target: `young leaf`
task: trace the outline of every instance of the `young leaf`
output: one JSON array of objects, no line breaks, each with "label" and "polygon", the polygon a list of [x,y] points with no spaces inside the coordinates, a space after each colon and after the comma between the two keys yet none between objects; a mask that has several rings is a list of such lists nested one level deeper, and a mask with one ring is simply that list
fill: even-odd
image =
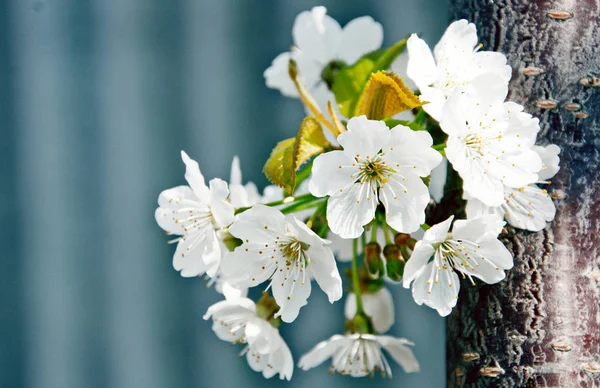
[{"label": "young leaf", "polygon": [[407,40],[406,38],[389,47],[374,51],[365,55],[352,65],[339,70],[335,76],[332,89],[337,103],[340,107],[340,112],[347,117],[352,117],[357,103],[368,80],[371,73],[381,70],[387,70],[406,45]]},{"label": "young leaf", "polygon": [[379,71],[371,75],[358,101],[353,116],[366,115],[368,119],[379,120],[407,110],[415,108],[422,105],[419,99],[409,88],[405,86],[401,78],[394,74],[384,71]]},{"label": "young leaf", "polygon": [[322,128],[318,120],[312,116],[308,116],[302,122],[295,138],[286,139],[277,144],[266,163],[263,170],[267,178],[273,183],[281,187],[291,195],[295,189],[296,183],[296,171],[307,161],[312,157],[323,152],[329,145],[323,133]]}]

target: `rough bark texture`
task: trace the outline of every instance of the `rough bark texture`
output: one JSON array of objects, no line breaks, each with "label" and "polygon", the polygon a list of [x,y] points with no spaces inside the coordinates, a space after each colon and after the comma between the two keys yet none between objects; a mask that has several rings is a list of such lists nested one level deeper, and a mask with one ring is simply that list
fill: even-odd
[{"label": "rough bark texture", "polygon": [[561,170],[548,190],[560,197],[563,192],[566,197],[555,201],[558,210],[556,218],[549,228],[539,233],[514,232],[505,239],[515,256],[515,266],[501,284],[490,286],[462,287],[458,306],[448,320],[448,344],[447,348],[448,386],[456,387],[600,387],[600,323],[599,312],[600,290],[600,242],[598,233],[600,228],[600,130],[599,125],[600,99],[600,71],[599,0],[564,0],[548,1],[508,0],[450,0],[454,19],[464,18],[475,23],[484,49],[505,52],[514,71],[509,99],[524,105],[526,110],[541,119],[540,144],[555,143],[561,147]]}]

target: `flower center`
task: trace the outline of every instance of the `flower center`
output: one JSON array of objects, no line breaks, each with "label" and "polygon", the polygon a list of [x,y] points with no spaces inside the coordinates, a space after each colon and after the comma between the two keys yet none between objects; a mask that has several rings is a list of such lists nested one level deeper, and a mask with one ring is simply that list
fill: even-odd
[{"label": "flower center", "polygon": [[280,242],[280,247],[282,251],[282,254],[286,261],[286,266],[291,267],[294,262],[297,267],[301,263],[303,268],[307,264],[308,264],[307,260],[306,251],[309,249],[310,245],[293,238],[286,241]]},{"label": "flower center", "polygon": [[357,180],[361,183],[368,183],[374,188],[379,188],[383,186],[383,184],[388,182],[389,176],[394,172],[378,154],[375,158],[359,161],[359,170]]},{"label": "flower center", "polygon": [[346,62],[339,60],[333,60],[327,64],[324,68],[321,73],[321,78],[326,84],[329,90],[332,90],[334,79],[337,73],[343,68],[347,66]]}]

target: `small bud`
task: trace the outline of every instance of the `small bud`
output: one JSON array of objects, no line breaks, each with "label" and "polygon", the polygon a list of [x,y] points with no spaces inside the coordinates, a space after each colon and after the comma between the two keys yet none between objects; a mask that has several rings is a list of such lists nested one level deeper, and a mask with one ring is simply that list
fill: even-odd
[{"label": "small bud", "polygon": [[407,243],[411,237],[409,234],[402,233],[398,233],[395,237],[394,240],[395,244],[399,246],[407,244]]},{"label": "small bud", "polygon": [[386,267],[388,278],[394,281],[400,281],[402,278],[406,261],[404,259],[401,254],[400,249],[397,245],[390,244],[385,246],[384,251],[384,256],[386,259]]},{"label": "small bud", "polygon": [[383,276],[384,272],[384,265],[383,261],[381,257],[381,248],[379,244],[375,242],[371,242],[366,245],[364,255],[365,259],[364,261],[365,267],[370,278],[377,279]]},{"label": "small bud", "polygon": [[416,243],[416,240],[413,238],[408,234],[403,233],[399,233],[395,236],[394,240],[395,244],[399,246],[406,246],[410,249],[413,250]]}]

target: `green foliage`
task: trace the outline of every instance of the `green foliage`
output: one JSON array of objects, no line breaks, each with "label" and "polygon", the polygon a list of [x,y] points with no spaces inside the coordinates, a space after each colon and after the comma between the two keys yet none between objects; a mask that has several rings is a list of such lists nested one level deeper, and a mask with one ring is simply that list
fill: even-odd
[{"label": "green foliage", "polygon": [[[279,142],[273,150],[263,169],[266,176],[272,183],[283,188],[287,193],[292,194],[296,186],[297,177],[296,172],[302,165],[314,156],[323,152],[330,146],[324,135],[319,121],[314,116],[308,116],[302,122],[295,138],[287,139]],[[301,178],[304,179],[306,175],[302,174]]]},{"label": "green foliage", "polygon": [[382,70],[387,70],[393,62],[406,46],[407,37],[392,46],[374,51],[365,55],[352,65],[343,68],[335,74],[332,90],[334,94],[341,113],[347,117],[353,117],[359,99],[372,73]]}]

